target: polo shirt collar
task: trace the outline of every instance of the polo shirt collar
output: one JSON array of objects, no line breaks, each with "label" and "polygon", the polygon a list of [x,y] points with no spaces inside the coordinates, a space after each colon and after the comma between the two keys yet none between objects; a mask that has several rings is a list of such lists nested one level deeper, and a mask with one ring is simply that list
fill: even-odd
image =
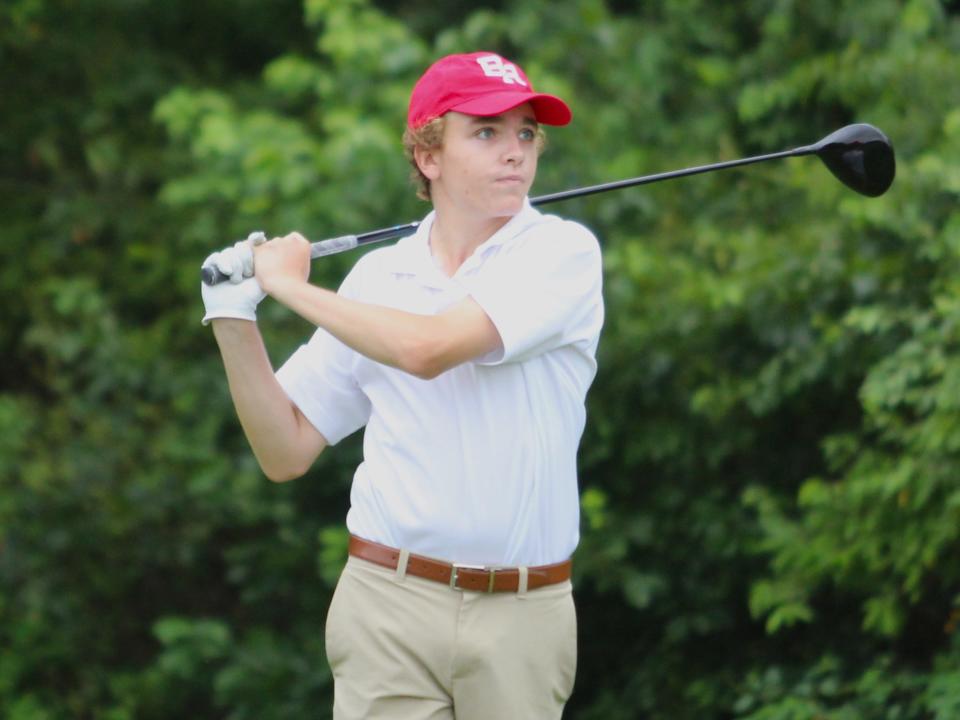
[{"label": "polo shirt collar", "polygon": [[[402,239],[395,245],[397,256],[392,264],[392,273],[399,275],[415,275],[423,285],[440,289],[446,288],[451,280],[437,266],[430,250],[429,239],[436,213],[433,209],[419,224],[414,234]],[[529,198],[525,198],[522,209],[489,238],[476,248],[473,254],[463,264],[461,268],[471,265],[494,248],[504,244],[519,235],[542,218],[542,214],[530,204]]]}]

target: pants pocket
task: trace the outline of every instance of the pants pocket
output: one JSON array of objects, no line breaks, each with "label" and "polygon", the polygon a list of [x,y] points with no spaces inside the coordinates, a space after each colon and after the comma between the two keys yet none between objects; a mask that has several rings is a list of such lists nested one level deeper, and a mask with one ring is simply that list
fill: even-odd
[{"label": "pants pocket", "polygon": [[561,658],[559,660],[563,680],[561,684],[563,693],[563,700],[566,701],[571,696],[574,687],[577,667],[578,641],[578,631],[575,605],[572,593],[565,599],[567,620],[564,625],[564,634],[563,641],[560,645]]},{"label": "pants pocket", "polygon": [[325,640],[325,650],[328,663],[334,672],[339,664],[345,657],[346,646],[343,640],[344,627],[349,623],[344,617],[343,597],[345,593],[344,585],[350,581],[344,569],[339,579],[327,611],[324,634]]}]

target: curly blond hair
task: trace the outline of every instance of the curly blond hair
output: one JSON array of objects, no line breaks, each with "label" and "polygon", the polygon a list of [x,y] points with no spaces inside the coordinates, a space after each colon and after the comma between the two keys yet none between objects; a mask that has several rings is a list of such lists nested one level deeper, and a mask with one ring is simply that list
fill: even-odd
[{"label": "curly blond hair", "polygon": [[[436,150],[442,148],[446,123],[445,116],[440,116],[415,129],[408,127],[404,130],[403,139],[404,153],[411,165],[410,179],[416,190],[417,197],[427,201],[431,200],[430,180],[423,174],[416,162],[414,152],[417,147],[427,150]],[[536,136],[536,148],[538,155],[542,153],[546,146],[546,136],[542,128],[538,126]]]},{"label": "curly blond hair", "polygon": [[431,200],[430,181],[422,172],[417,164],[414,153],[417,147],[427,150],[441,149],[446,122],[444,116],[440,116],[415,129],[406,126],[403,136],[404,153],[412,167],[410,175],[411,182],[415,186],[417,197],[427,201]]}]

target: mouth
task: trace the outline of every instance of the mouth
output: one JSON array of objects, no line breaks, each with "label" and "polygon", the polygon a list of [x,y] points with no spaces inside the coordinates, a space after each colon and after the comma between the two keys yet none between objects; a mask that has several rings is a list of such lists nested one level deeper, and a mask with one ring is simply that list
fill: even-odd
[{"label": "mouth", "polygon": [[509,185],[514,184],[522,184],[525,182],[525,178],[520,175],[508,175],[497,178],[496,181],[499,184],[505,184]]}]

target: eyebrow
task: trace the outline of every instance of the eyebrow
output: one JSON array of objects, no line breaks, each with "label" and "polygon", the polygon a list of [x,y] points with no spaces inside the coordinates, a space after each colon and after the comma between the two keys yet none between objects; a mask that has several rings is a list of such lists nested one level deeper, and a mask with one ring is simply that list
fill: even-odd
[{"label": "eyebrow", "polygon": [[[502,115],[495,115],[491,116],[470,116],[470,123],[474,125],[481,124],[498,124],[504,122]],[[525,126],[538,127],[539,124],[534,116],[525,116],[522,121]]]}]

